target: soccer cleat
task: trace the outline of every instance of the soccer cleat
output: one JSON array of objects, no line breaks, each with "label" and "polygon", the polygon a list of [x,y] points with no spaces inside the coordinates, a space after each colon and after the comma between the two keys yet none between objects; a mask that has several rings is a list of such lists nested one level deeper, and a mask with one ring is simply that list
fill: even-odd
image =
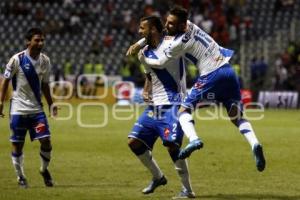
[{"label": "soccer cleat", "polygon": [[20,187],[25,189],[28,188],[28,183],[25,177],[21,176],[19,176],[18,179],[18,184]]},{"label": "soccer cleat", "polygon": [[48,187],[53,187],[54,183],[53,185],[53,181],[49,171],[48,170],[47,168],[45,171],[40,171],[40,173],[42,176],[44,180],[45,186]]},{"label": "soccer cleat", "polygon": [[200,139],[196,139],[196,140],[191,141],[185,148],[181,150],[178,156],[179,159],[184,159],[190,156],[192,152],[203,147],[204,144],[203,143]]},{"label": "soccer cleat", "polygon": [[262,145],[260,144],[256,144],[253,149],[253,151],[256,163],[257,170],[261,172],[265,169],[265,160],[263,152]]},{"label": "soccer cleat", "polygon": [[186,191],[188,190],[184,189],[176,196],[172,197],[172,199],[181,199],[194,198],[196,197],[194,192]]},{"label": "soccer cleat", "polygon": [[147,187],[143,189],[142,193],[145,194],[153,193],[156,188],[161,185],[166,185],[167,183],[167,178],[166,180],[165,176],[162,176],[160,179],[152,180],[149,185],[148,187],[147,185]]}]

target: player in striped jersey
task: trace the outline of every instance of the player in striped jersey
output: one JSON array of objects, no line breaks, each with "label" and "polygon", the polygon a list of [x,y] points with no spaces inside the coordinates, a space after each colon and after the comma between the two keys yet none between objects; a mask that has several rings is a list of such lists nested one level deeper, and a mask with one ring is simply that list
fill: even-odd
[{"label": "player in striped jersey", "polygon": [[[158,137],[162,139],[164,145],[166,146],[181,179],[183,189],[177,197],[194,198],[195,194],[192,190],[189,178],[189,174],[187,164],[185,159],[178,159],[183,136],[182,130],[178,121],[177,114],[180,104],[185,93],[185,81],[184,60],[180,58],[174,60],[163,66],[150,66],[143,61],[147,58],[156,59],[164,53],[162,50],[166,48],[172,41],[175,37],[163,37],[162,32],[163,26],[159,18],[155,16],[150,17],[142,18],[140,24],[139,33],[145,37],[147,41],[147,45],[139,54],[139,58],[142,64],[144,64],[147,77],[144,89],[144,97],[147,101],[151,100],[152,104],[148,106],[135,124],[129,136],[128,144],[132,151],[149,170],[152,174],[153,178],[149,186],[145,188],[142,192],[146,194],[152,193],[158,186],[167,184],[167,180],[158,166],[152,155],[152,148]],[[149,98],[150,88],[152,97]]]},{"label": "player in striped jersey", "polygon": [[53,182],[48,167],[51,157],[52,146],[50,139],[50,133],[46,116],[43,110],[41,99],[41,92],[43,92],[49,107],[49,111],[52,106],[52,113],[55,117],[57,113],[57,107],[53,106],[53,102],[50,93],[49,85],[50,63],[50,59],[44,54],[41,51],[44,45],[45,36],[41,29],[37,28],[31,28],[26,35],[27,49],[14,55],[9,61],[4,72],[4,79],[2,83],[2,88],[0,94],[0,116],[4,118],[3,109],[3,104],[7,91],[10,80],[12,81],[13,91],[10,108],[10,121],[11,135],[10,140],[12,143],[12,160],[17,176],[19,185],[24,188],[28,187],[27,180],[23,168],[23,148],[25,140],[26,132],[29,131],[31,140],[39,140],[41,145],[40,150],[41,164],[40,173],[42,176],[47,187],[53,187]]}]

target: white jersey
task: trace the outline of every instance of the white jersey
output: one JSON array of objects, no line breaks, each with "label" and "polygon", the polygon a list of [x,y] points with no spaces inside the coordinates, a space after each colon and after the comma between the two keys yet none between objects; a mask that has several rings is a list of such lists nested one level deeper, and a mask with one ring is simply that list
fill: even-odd
[{"label": "white jersey", "polygon": [[35,85],[39,89],[38,93],[41,94],[41,83],[49,83],[50,65],[50,59],[46,55],[41,53],[38,58],[39,59],[35,60],[29,56],[28,50],[25,50],[16,54],[11,58],[6,66],[4,77],[12,80],[13,89],[13,93],[12,97],[11,102],[10,114],[14,115],[15,114],[21,114],[19,115],[39,113],[43,111],[42,107],[39,101],[37,100],[36,95],[33,90],[27,79],[26,75],[21,67],[20,58],[25,56],[28,63],[24,65],[25,69],[30,70],[29,66],[31,63],[37,75],[39,81]]},{"label": "white jersey", "polygon": [[148,64],[155,65],[163,65],[171,59],[181,57],[179,56],[184,56],[197,66],[199,71],[200,75],[205,75],[217,69],[227,63],[228,63],[233,54],[233,51],[222,47],[217,44],[212,37],[211,37],[196,25],[188,21],[188,31],[185,33],[176,37],[170,46],[164,50],[166,56],[161,56],[159,60],[147,60]]},{"label": "white jersey", "polygon": [[153,59],[155,60],[160,58],[160,57],[165,55],[164,50],[171,44],[175,37],[165,36],[159,45],[156,49],[151,49],[147,46],[142,50],[141,50],[139,54],[139,58],[141,62],[145,67],[146,73],[150,73],[152,86],[152,100],[154,105],[169,105],[177,103],[181,103],[182,99],[183,99],[186,92],[185,71],[185,65],[184,58],[180,57],[176,59],[173,59],[169,62],[163,65],[157,66],[153,66],[146,63],[145,61],[149,59]]}]

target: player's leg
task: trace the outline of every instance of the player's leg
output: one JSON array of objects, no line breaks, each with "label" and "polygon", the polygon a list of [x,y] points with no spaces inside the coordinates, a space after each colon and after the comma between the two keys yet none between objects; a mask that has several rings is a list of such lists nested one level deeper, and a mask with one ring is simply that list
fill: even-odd
[{"label": "player's leg", "polygon": [[256,166],[259,171],[263,171],[265,167],[265,159],[263,153],[262,146],[259,142],[253,129],[251,124],[247,120],[243,118],[243,107],[241,103],[240,104],[241,98],[240,88],[239,84],[238,79],[233,69],[229,66],[222,69],[222,73],[224,76],[223,84],[218,84],[222,87],[219,88],[218,97],[223,98],[222,102],[226,108],[229,117],[234,125],[238,128],[240,132],[246,139],[250,145],[255,157],[256,161]]},{"label": "player's leg", "polygon": [[39,151],[41,162],[41,166],[39,171],[44,180],[45,185],[48,187],[52,187],[53,185],[53,180],[49,171],[48,167],[51,160],[52,144],[51,144],[49,127],[45,113],[37,113],[39,114],[32,115],[30,119],[31,121],[31,126],[29,131],[30,133],[31,140],[39,140],[40,144],[40,153]]},{"label": "player's leg", "polygon": [[27,180],[24,171],[24,166],[23,168],[24,159],[23,150],[24,142],[13,142],[12,145],[12,162],[16,173],[19,186],[23,188],[27,188],[28,186]]},{"label": "player's leg", "polygon": [[146,194],[152,193],[157,187],[161,185],[166,185],[167,181],[157,163],[153,157],[151,151],[156,140],[158,136],[153,128],[151,128],[155,126],[155,120],[151,117],[153,117],[153,107],[148,107],[140,117],[134,126],[131,132],[128,137],[128,144],[130,149],[150,172],[153,178],[148,187],[144,188],[142,192]]},{"label": "player's leg", "polygon": [[24,166],[23,168],[24,162],[24,158],[23,149],[26,133],[27,131],[25,117],[21,115],[11,115],[10,125],[11,133],[10,141],[12,142],[12,151],[11,156],[13,165],[16,173],[19,186],[23,188],[27,188],[29,186],[28,185],[24,171]]},{"label": "player's leg", "polygon": [[245,119],[242,115],[242,110],[241,110],[239,105],[237,104],[232,104],[229,110],[228,108],[228,115],[230,118],[232,123],[238,128],[240,132],[246,139],[250,145],[252,150],[255,157],[257,170],[262,172],[265,168],[265,164],[266,164],[263,152],[263,150],[262,146],[258,140],[252,126],[250,122]]},{"label": "player's leg", "polygon": [[165,185],[167,182],[167,180],[163,174],[156,161],[153,157],[152,154],[151,150],[142,142],[135,138],[129,138],[128,143],[129,146],[131,150],[137,157],[146,168],[148,169],[152,176],[152,180],[148,186],[141,191],[145,194],[147,194],[152,193],[157,187],[161,185]]},{"label": "player's leg", "polygon": [[169,154],[172,159],[172,160],[174,163],[175,169],[177,172],[180,178],[182,186],[182,190],[177,196],[173,197],[173,199],[188,198],[195,198],[195,194],[192,189],[188,167],[187,160],[185,159],[179,159],[178,154],[179,156],[180,149],[178,145],[172,144],[167,147]]},{"label": "player's leg", "polygon": [[163,145],[167,147],[170,156],[175,166],[175,168],[180,178],[182,186],[182,190],[176,198],[180,197],[181,198],[185,197],[186,198],[193,198],[196,196],[192,190],[187,163],[185,159],[179,159],[180,148],[183,138],[184,134],[177,117],[178,109],[179,106],[174,105],[166,111],[162,112],[164,120],[160,122],[159,127],[159,133],[161,138],[163,142]]},{"label": "player's leg", "polygon": [[44,182],[47,187],[51,187],[54,185],[52,177],[48,169],[49,164],[51,159],[52,146],[51,142],[50,137],[47,137],[39,139],[41,145],[40,148],[40,156],[41,162],[40,173],[42,176],[44,180]]},{"label": "player's leg", "polygon": [[196,108],[197,107],[197,103],[207,98],[208,93],[213,89],[213,81],[214,76],[207,76],[203,77],[199,77],[197,81],[192,88],[185,99],[184,100],[179,110],[178,114],[178,118],[182,129],[189,140],[189,144],[183,149],[181,151],[179,157],[182,159],[189,157],[192,152],[203,147],[203,143],[199,137],[198,136],[195,129],[195,123],[192,116],[192,109]]},{"label": "player's leg", "polygon": [[189,108],[188,108],[181,106],[179,110],[179,121],[184,132],[186,136],[189,140],[189,142],[191,142],[195,140],[199,139],[196,132],[195,128],[194,124],[195,125],[192,115],[192,110]]}]

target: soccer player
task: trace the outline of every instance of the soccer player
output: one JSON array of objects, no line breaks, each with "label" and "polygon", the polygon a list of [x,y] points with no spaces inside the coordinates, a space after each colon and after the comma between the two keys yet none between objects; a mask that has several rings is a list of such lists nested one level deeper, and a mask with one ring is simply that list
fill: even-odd
[{"label": "soccer player", "polygon": [[177,114],[180,104],[185,93],[185,81],[184,60],[181,58],[172,60],[168,64],[161,66],[153,67],[144,63],[145,57],[149,57],[156,58],[163,54],[163,50],[170,44],[174,37],[164,37],[162,33],[163,25],[158,17],[154,16],[150,16],[141,19],[140,23],[139,32],[146,40],[148,45],[143,50],[143,54],[139,53],[139,59],[145,67],[146,75],[146,79],[143,96],[146,102],[153,102],[153,104],[148,106],[135,124],[131,132],[128,137],[128,144],[131,150],[151,173],[153,178],[148,187],[144,188],[142,192],[146,194],[152,193],[158,186],[167,184],[167,180],[156,162],[152,156],[152,149],[155,142],[158,137],[162,139],[164,146],[166,146],[175,166],[175,168],[180,176],[183,189],[174,199],[179,198],[196,198],[192,189],[190,181],[187,163],[185,159],[179,159],[178,157],[182,140],[184,134],[178,121]]},{"label": "soccer player", "polygon": [[[189,157],[192,152],[202,147],[203,145],[195,130],[194,123],[191,113],[198,103],[204,100],[208,100],[220,102],[224,105],[231,120],[234,125],[239,128],[240,133],[244,135],[251,147],[255,157],[257,170],[262,172],[265,168],[265,161],[262,146],[259,142],[251,125],[243,116],[243,106],[241,102],[240,86],[236,75],[229,62],[230,59],[233,55],[233,51],[222,47],[217,44],[214,39],[197,26],[188,21],[188,13],[183,7],[174,7],[169,14],[165,26],[169,35],[175,36],[176,38],[169,47],[164,50],[165,54],[156,59],[148,58],[144,59],[146,63],[153,66],[162,66],[179,57],[184,56],[192,62],[198,67],[200,73],[198,79],[187,96],[185,98],[179,111],[179,120],[183,130],[190,142],[180,153],[179,157],[183,159]],[[144,43],[141,39],[138,43],[132,46],[129,53],[133,53],[137,50],[135,48]]]},{"label": "soccer player", "polygon": [[46,116],[43,110],[43,106],[41,100],[41,92],[43,92],[48,104],[50,110],[52,109],[53,116],[57,116],[57,107],[53,105],[49,87],[50,59],[44,54],[40,52],[44,46],[45,36],[41,29],[37,28],[30,28],[26,34],[26,39],[27,49],[16,54],[9,60],[4,73],[4,79],[2,83],[2,88],[0,92],[0,116],[4,118],[3,109],[3,104],[8,88],[10,80],[12,81],[13,93],[10,108],[10,123],[11,135],[10,140],[12,143],[12,162],[16,172],[19,186],[26,189],[28,186],[27,180],[23,168],[23,158],[24,160],[23,149],[26,133],[29,130],[31,140],[39,140],[41,145],[40,150],[41,165],[40,172],[47,187],[53,187],[53,182],[48,167],[51,157],[52,145],[51,145],[49,128]]}]

